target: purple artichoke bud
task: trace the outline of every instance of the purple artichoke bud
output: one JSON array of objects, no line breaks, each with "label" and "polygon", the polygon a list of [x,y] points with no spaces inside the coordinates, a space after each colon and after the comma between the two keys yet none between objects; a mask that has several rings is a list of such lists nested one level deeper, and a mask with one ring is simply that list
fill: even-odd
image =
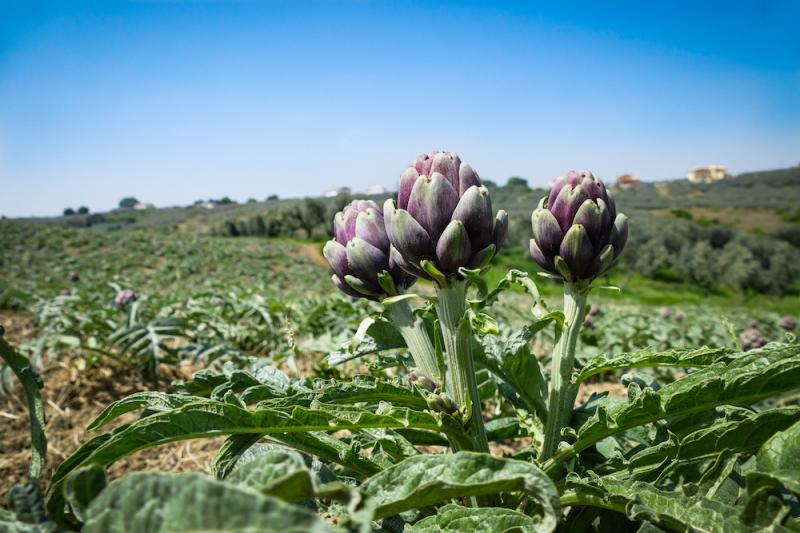
[{"label": "purple artichoke bud", "polygon": [[457,275],[459,267],[481,268],[489,262],[502,245],[508,228],[507,212],[501,210],[494,216],[488,190],[481,186],[478,174],[467,164],[463,164],[456,154],[448,152],[434,152],[417,157],[401,176],[397,201],[387,199],[383,212],[388,236],[399,257],[395,262],[412,275],[434,279],[421,265],[422,261],[428,260],[436,270],[447,276]]},{"label": "purple artichoke bud", "polygon": [[793,317],[789,315],[785,315],[780,318],[778,322],[778,326],[783,329],[787,331],[793,331],[797,326],[797,322]]},{"label": "purple artichoke bud", "polygon": [[125,289],[118,292],[115,298],[115,303],[118,308],[123,309],[133,302],[139,298],[136,293],[129,289]]},{"label": "purple artichoke bud", "polygon": [[583,325],[587,328],[592,328],[593,326],[594,317],[590,314],[586,314],[588,315],[585,317]]},{"label": "purple artichoke bud", "polygon": [[456,415],[459,411],[458,407],[452,399],[444,393],[432,394],[427,398],[427,404],[429,409],[435,412],[443,412],[452,415]]},{"label": "purple artichoke bud", "polygon": [[64,296],[70,296],[72,295],[72,291],[70,289],[66,288],[61,291],[61,295]]},{"label": "purple artichoke bud", "polygon": [[407,377],[407,379],[409,386],[414,387],[415,385],[421,389],[428,392],[434,392],[437,388],[435,383],[427,376],[420,372],[415,372],[410,373]]},{"label": "purple artichoke bud", "polygon": [[682,312],[676,312],[674,316],[674,320],[677,322],[681,322],[684,320],[685,316]]},{"label": "purple artichoke bud", "polygon": [[767,344],[767,340],[761,332],[754,328],[750,328],[741,333],[739,339],[743,351],[747,351],[761,347]]},{"label": "purple artichoke bud", "polygon": [[749,320],[749,327],[752,328],[758,328],[759,324],[758,320],[754,318]]},{"label": "purple artichoke bud", "polygon": [[80,277],[77,271],[70,271],[68,274],[68,280],[71,282],[75,283],[79,281]]},{"label": "purple artichoke bud", "polygon": [[571,171],[568,175],[555,180],[549,195],[541,200],[532,216],[533,238],[530,243],[531,256],[542,268],[571,282],[590,281],[609,269],[623,250],[628,237],[628,224],[626,215],[616,212],[614,199],[601,180],[595,177],[588,171],[575,172]]},{"label": "purple artichoke bud", "polygon": [[343,292],[353,297],[375,299],[403,292],[414,283],[415,278],[402,269],[397,262],[396,254],[392,253],[383,214],[377,204],[368,200],[355,200],[334,216],[334,238],[326,243],[322,252],[334,271],[333,278],[334,284]]},{"label": "purple artichoke bud", "polygon": [[218,296],[214,296],[211,300],[212,305],[216,306],[217,307],[225,307],[226,303],[226,302],[223,298]]},{"label": "purple artichoke bud", "polygon": [[673,313],[672,309],[668,308],[664,308],[661,314],[662,318],[667,319],[671,318],[673,314]]},{"label": "purple artichoke bud", "polygon": [[601,306],[598,304],[592,304],[588,313],[589,316],[592,317],[597,316],[601,311]]}]

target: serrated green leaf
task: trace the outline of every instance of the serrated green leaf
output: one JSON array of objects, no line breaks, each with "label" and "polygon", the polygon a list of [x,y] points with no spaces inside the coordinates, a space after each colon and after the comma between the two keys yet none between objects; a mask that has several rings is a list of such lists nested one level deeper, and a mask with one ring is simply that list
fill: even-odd
[{"label": "serrated green leaf", "polygon": [[761,529],[746,521],[741,514],[741,509],[721,502],[697,495],[687,496],[679,491],[662,491],[645,482],[614,481],[608,478],[593,477],[589,479],[569,478],[567,484],[567,491],[562,495],[561,503],[566,506],[592,506],[615,510],[626,514],[631,520],[651,522],[668,530],[683,531],[703,531],[711,533],[752,533],[760,531],[781,531],[780,525],[776,528]]},{"label": "serrated green leaf", "polygon": [[579,384],[589,377],[603,372],[621,369],[670,366],[696,368],[706,367],[718,362],[730,361],[735,351],[728,348],[713,348],[703,347],[698,349],[676,349],[655,353],[645,350],[629,353],[625,353],[610,357],[603,354],[593,357],[580,371],[574,381]]},{"label": "serrated green leaf", "polygon": [[461,506],[450,504],[439,509],[436,515],[421,520],[412,526],[406,527],[405,531],[411,533],[444,533],[449,532],[494,533],[512,532],[523,533],[532,533],[538,531],[536,521],[532,518],[514,510],[501,508],[466,508]]},{"label": "serrated green leaf", "polygon": [[38,480],[41,475],[47,455],[47,441],[44,430],[45,420],[43,405],[40,390],[43,384],[41,379],[35,371],[27,358],[20,354],[2,338],[3,329],[0,325],[0,356],[12,370],[22,384],[28,404],[31,438],[31,456],[28,474],[29,478]]},{"label": "serrated green leaf", "polygon": [[368,355],[387,350],[407,347],[405,341],[397,328],[390,322],[384,319],[376,320],[367,327],[362,338],[357,342],[348,341],[338,350],[327,354],[328,365],[335,366]]},{"label": "serrated green leaf", "polygon": [[86,512],[87,518],[83,529],[84,533],[126,532],[175,533],[206,531],[257,531],[287,533],[329,532],[334,529],[311,512],[254,491],[218,481],[206,475],[195,473],[172,474],[154,473],[134,473],[112,483],[91,503]]},{"label": "serrated green leaf", "polygon": [[240,458],[235,467],[224,480],[230,483],[251,488],[263,494],[277,497],[285,501],[290,502],[306,499],[316,494],[317,481],[300,454],[294,451],[272,447],[266,447],[262,449],[252,448]]},{"label": "serrated green leaf", "polygon": [[543,422],[547,417],[547,409],[546,405],[547,387],[539,362],[530,350],[529,344],[536,334],[552,322],[557,322],[560,314],[550,313],[523,328],[510,337],[502,347],[495,337],[488,336],[483,339],[483,350],[474,350],[476,358],[498,377],[508,384],[519,396],[529,410],[536,413]]},{"label": "serrated green leaf", "polygon": [[490,495],[508,491],[524,491],[535,507],[530,511],[538,511],[538,528],[542,531],[554,531],[560,509],[557,490],[550,479],[533,464],[511,459],[501,459],[488,454],[469,452],[458,452],[451,455],[422,455],[410,458],[375,475],[364,482],[360,490],[375,502],[375,517],[389,516],[414,508],[421,508],[459,497]]},{"label": "serrated green leaf", "polygon": [[669,417],[687,415],[714,408],[719,405],[748,405],[773,396],[800,389],[800,344],[774,344],[736,356],[729,364],[720,362],[692,373],[680,380],[666,385],[657,392],[649,388],[641,391],[626,402],[607,408],[601,404],[595,413],[578,429],[576,443],[561,449],[550,459],[543,464],[545,471],[552,472],[564,461],[584,449],[609,436],[631,428]]},{"label": "serrated green leaf", "polygon": [[769,485],[773,486],[781,484],[791,491],[800,496],[800,421],[788,428],[775,434],[763,444],[756,457],[756,463],[757,471],[748,474],[748,481],[754,488]]},{"label": "serrated green leaf", "polygon": [[103,435],[87,442],[62,464],[53,476],[48,493],[48,510],[56,522],[65,520],[61,487],[67,475],[78,466],[96,464],[104,467],[135,451],[176,441],[222,435],[245,434],[276,435],[301,432],[351,430],[366,428],[414,428],[440,431],[444,429],[442,415],[385,406],[370,411],[343,405],[324,406],[320,404],[314,409],[298,406],[286,409],[259,409],[250,411],[232,404],[203,399],[184,405],[179,408],[145,417],[108,435]]}]

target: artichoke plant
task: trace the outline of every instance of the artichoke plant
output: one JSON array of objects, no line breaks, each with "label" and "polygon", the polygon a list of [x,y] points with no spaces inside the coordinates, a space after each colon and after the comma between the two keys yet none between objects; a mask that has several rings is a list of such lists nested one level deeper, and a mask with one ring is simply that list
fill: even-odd
[{"label": "artichoke plant", "polygon": [[377,299],[381,297],[392,296],[403,292],[415,282],[415,278],[399,268],[394,257],[389,252],[390,245],[385,226],[383,213],[375,202],[368,200],[355,200],[334,216],[334,238],[326,243],[323,253],[334,272],[332,279],[334,283],[342,292],[357,298]]},{"label": "artichoke plant", "polygon": [[454,152],[432,152],[419,156],[401,175],[397,202],[389,198],[384,205],[384,218],[389,239],[392,245],[391,256],[402,269],[411,274],[440,282],[446,277],[458,276],[458,268],[482,268],[492,259],[503,243],[508,225],[508,214],[502,210],[493,216],[489,191],[482,186],[478,175],[470,165],[463,163]]},{"label": "artichoke plant", "polygon": [[[401,294],[417,281],[415,277],[398,266],[395,254],[390,253],[390,244],[382,211],[375,202],[367,200],[355,200],[334,216],[334,238],[326,243],[322,253],[334,271],[332,278],[335,285],[344,293],[354,297],[376,300]],[[420,373],[432,383],[441,381],[434,347],[421,318],[415,315],[407,301],[401,300],[393,303],[389,308],[393,321],[402,335]]]},{"label": "artichoke plant", "polygon": [[614,199],[601,180],[586,170],[578,172],[572,171],[554,181],[548,196],[542,198],[532,216],[533,238],[530,242],[531,256],[540,267],[564,280],[564,318],[563,331],[553,351],[552,364],[553,369],[548,402],[549,412],[541,457],[548,458],[554,454],[559,444],[562,429],[569,426],[577,389],[571,382],[575,358],[575,349],[581,327],[586,319],[587,308],[586,301],[592,281],[610,268],[623,250],[628,236],[628,224],[626,216],[617,212]]},{"label": "artichoke plant", "polygon": [[628,221],[625,215],[617,212],[614,199],[601,180],[588,171],[572,172],[555,180],[548,196],[543,198],[532,215],[532,222],[534,238],[530,241],[530,253],[537,264],[550,273],[557,275],[570,282],[589,282],[607,271],[623,250],[628,236]]}]

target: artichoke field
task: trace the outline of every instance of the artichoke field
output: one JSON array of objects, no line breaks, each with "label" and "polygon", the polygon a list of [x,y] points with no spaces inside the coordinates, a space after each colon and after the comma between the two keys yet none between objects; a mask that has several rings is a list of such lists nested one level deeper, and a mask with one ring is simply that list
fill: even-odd
[{"label": "artichoke field", "polygon": [[[400,175],[397,195],[382,204],[364,198],[341,204],[331,219],[331,239],[321,248],[328,272],[311,257],[289,259],[288,243],[267,241],[259,251],[215,237],[197,238],[193,245],[132,232],[123,244],[149,258],[164,253],[156,278],[100,261],[109,244],[102,235],[91,261],[58,261],[58,276],[48,276],[42,296],[26,305],[38,326],[37,337],[13,346],[0,329],[0,356],[4,364],[0,393],[13,395],[20,384],[30,410],[32,449],[28,482],[11,488],[9,510],[0,509],[0,531],[168,532],[212,531],[363,532],[526,531],[692,531],[735,532],[800,530],[800,353],[794,316],[744,311],[726,313],[687,304],[668,308],[638,307],[610,302],[601,283],[625,256],[625,246],[637,227],[618,210],[611,191],[590,171],[573,171],[556,180],[538,205],[530,205],[530,272],[512,269],[490,284],[487,277],[497,253],[507,244],[508,214],[492,205],[492,195],[475,170],[453,152],[431,152],[417,157]],[[67,353],[93,365],[111,356],[145,373],[153,389],[121,398],[106,407],[89,426],[90,436],[45,480],[47,442],[39,368]],[[130,472],[118,478],[108,470],[132,453],[180,441],[224,437],[210,472]],[[164,383],[163,368],[188,363],[204,366],[190,379]],[[28,238],[38,230],[9,224],[6,228]],[[170,291],[186,277],[196,283],[191,290]],[[605,381],[618,386],[616,395],[596,391]]]}]

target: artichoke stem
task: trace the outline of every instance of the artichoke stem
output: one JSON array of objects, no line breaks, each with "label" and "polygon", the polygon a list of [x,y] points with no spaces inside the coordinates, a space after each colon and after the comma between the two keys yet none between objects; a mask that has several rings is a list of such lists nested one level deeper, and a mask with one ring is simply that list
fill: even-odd
[{"label": "artichoke stem", "polygon": [[410,353],[418,370],[423,373],[437,385],[441,385],[443,381],[437,362],[436,352],[422,319],[414,314],[412,309],[407,300],[401,300],[389,306],[392,321],[399,330],[408,347]]},{"label": "artichoke stem", "polygon": [[564,328],[554,348],[551,366],[551,384],[548,405],[548,418],[546,424],[541,460],[545,460],[551,457],[557,450],[561,437],[561,431],[570,424],[577,392],[577,388],[572,382],[572,375],[575,359],[575,351],[579,335],[586,313],[586,288],[569,282],[564,282]]},{"label": "artichoke stem", "polygon": [[444,347],[447,372],[446,383],[446,392],[456,403],[458,407],[468,420],[465,428],[471,437],[472,451],[489,452],[488,443],[481,411],[481,407],[471,350],[471,329],[466,314],[466,281],[455,280],[447,287],[437,287],[437,302],[436,306]]}]

